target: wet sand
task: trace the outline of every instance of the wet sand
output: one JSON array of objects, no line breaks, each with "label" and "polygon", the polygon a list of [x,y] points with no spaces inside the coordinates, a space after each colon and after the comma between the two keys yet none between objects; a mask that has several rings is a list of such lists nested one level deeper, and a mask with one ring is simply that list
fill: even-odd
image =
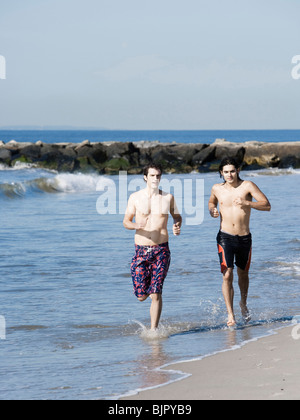
[{"label": "wet sand", "polygon": [[270,336],[246,343],[243,347],[209,356],[201,360],[181,363],[170,365],[167,369],[179,371],[192,375],[187,378],[158,388],[141,392],[134,396],[123,398],[125,400],[300,400],[300,324],[278,330]]}]

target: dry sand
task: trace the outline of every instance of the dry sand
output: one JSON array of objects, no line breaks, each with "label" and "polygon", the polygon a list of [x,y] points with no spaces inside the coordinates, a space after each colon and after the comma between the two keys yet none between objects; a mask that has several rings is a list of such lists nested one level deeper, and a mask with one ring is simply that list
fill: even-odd
[{"label": "dry sand", "polygon": [[[188,378],[155,389],[143,391],[136,395],[122,399],[131,400],[300,400],[300,325],[279,329],[272,335],[246,344],[241,348],[216,354],[200,360],[175,364],[168,367],[173,370],[191,374]],[[292,334],[294,331],[294,339]]]}]

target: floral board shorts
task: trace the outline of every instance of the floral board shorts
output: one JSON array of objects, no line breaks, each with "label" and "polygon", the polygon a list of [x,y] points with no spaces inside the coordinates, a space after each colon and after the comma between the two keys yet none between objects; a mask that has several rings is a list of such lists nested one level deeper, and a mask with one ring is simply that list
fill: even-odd
[{"label": "floral board shorts", "polygon": [[169,269],[171,259],[171,255],[168,243],[164,243],[156,246],[143,246],[135,245],[135,251],[136,251],[131,264],[131,271],[134,290],[134,294],[139,298],[151,294],[161,294],[163,289],[163,285]]}]

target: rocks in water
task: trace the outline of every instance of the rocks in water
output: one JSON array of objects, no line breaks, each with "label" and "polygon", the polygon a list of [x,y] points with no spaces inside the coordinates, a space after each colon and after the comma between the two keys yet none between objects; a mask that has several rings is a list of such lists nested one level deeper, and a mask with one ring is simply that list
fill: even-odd
[{"label": "rocks in water", "polygon": [[79,144],[70,143],[48,144],[39,141],[35,143],[19,143],[12,141],[6,144],[0,142],[0,163],[10,166],[14,166],[18,162],[33,164],[40,167],[63,172],[80,172],[96,171],[100,173],[113,174],[122,170],[132,174],[140,174],[144,166],[152,161],[158,162],[162,165],[165,172],[176,173],[183,173],[216,171],[222,158],[226,156],[234,157],[242,165],[243,169],[259,169],[268,167],[289,168],[287,167],[300,168],[300,142],[276,143],[253,142],[239,143],[232,143],[222,139],[218,139],[212,144],[188,144],[149,142],[145,141],[137,142],[115,142],[91,143],[87,140]]}]

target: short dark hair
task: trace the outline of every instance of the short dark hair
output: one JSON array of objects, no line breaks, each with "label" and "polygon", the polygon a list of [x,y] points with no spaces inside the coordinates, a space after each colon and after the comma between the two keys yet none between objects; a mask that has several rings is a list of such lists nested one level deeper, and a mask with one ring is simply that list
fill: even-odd
[{"label": "short dark hair", "polygon": [[[239,168],[240,170],[240,166],[237,161],[237,160],[231,157],[224,157],[219,166],[219,173],[221,178],[222,176],[221,172],[222,172],[224,167],[228,165],[231,165],[235,167],[237,171]],[[238,178],[240,181],[240,178],[238,174]]]},{"label": "short dark hair", "polygon": [[151,163],[150,163],[146,166],[144,167],[143,172],[144,176],[148,176],[149,169],[155,169],[159,171],[160,171],[160,172],[162,176],[163,169],[162,171],[162,166],[159,164],[157,164],[153,162]]}]

